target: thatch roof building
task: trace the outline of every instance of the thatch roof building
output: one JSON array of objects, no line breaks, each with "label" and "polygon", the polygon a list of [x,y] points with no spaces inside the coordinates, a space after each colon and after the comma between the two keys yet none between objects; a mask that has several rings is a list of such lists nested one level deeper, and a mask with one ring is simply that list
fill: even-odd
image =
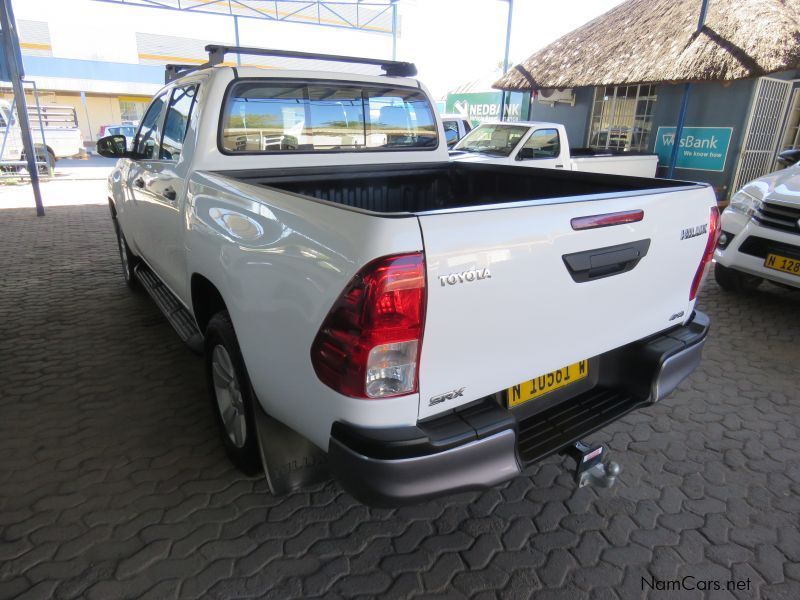
[{"label": "thatch roof building", "polygon": [[696,34],[701,0],[629,0],[535,53],[495,82],[494,88],[510,90],[525,90],[547,88],[566,88],[655,82],[724,81],[761,76],[770,73],[800,68],[800,0],[710,0],[704,28]]}]

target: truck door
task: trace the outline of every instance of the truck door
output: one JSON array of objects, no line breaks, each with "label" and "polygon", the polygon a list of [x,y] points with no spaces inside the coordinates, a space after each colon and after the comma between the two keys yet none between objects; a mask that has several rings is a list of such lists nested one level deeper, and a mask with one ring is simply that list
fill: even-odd
[{"label": "truck door", "polygon": [[562,140],[557,128],[540,128],[534,130],[518,148],[515,159],[526,166],[545,168],[565,168],[564,152],[562,154]]},{"label": "truck door", "polygon": [[197,84],[176,87],[161,97],[163,118],[155,121],[156,125],[147,139],[143,136],[136,143],[151,158],[140,161],[138,173],[131,176],[133,194],[137,199],[136,211],[138,216],[137,234],[142,235],[142,240],[137,242],[148,261],[163,281],[185,302],[187,291],[187,278],[183,237],[182,217],[186,191],[185,180],[187,161],[181,160],[183,147],[194,105]]}]

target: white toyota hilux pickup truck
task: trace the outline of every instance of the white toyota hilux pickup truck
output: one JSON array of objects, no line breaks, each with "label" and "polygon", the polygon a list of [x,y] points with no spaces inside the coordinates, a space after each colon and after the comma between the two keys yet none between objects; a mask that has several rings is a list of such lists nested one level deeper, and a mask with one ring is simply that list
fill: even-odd
[{"label": "white toyota hilux pickup truck", "polygon": [[452,160],[457,161],[515,165],[539,168],[550,168],[641,177],[655,177],[658,164],[658,156],[654,154],[585,148],[574,148],[570,146],[565,127],[561,124],[535,121],[515,122],[498,122],[483,123],[470,131],[453,146],[450,155]]},{"label": "white toyota hilux pickup truck", "polygon": [[747,292],[761,284],[765,279],[777,284],[800,289],[800,163],[793,166],[770,174],[750,182],[732,196],[730,203],[723,213],[721,223],[722,232],[715,254],[715,278],[722,288],[731,291]]},{"label": "white toyota hilux pickup truck", "polygon": [[[203,353],[212,403],[228,455],[245,472],[265,471],[272,490],[279,492],[330,474],[363,502],[390,505],[414,501],[458,490],[491,486],[520,475],[526,466],[556,452],[569,452],[579,464],[580,483],[612,480],[616,469],[603,469],[604,448],[580,444],[580,439],[635,409],[661,400],[697,366],[710,322],[694,308],[696,295],[714,248],[719,217],[712,188],[696,183],[450,162],[441,121],[412,64],[209,45],[209,64],[196,70],[173,67],[180,75],[156,94],[128,151],[123,135],[100,139],[99,153],[120,158],[108,180],[108,196],[126,281],[145,287],[189,346]],[[225,67],[222,57],[230,51],[382,65],[383,74]]]}]

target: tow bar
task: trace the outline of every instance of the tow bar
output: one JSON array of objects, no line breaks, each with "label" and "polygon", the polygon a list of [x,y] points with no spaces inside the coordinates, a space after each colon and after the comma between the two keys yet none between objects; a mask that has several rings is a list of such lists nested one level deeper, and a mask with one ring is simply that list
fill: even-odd
[{"label": "tow bar", "polygon": [[580,440],[571,445],[567,447],[563,452],[575,460],[576,464],[574,478],[579,488],[590,485],[608,488],[614,485],[621,470],[620,464],[612,461],[604,462],[607,452],[603,445],[590,446]]}]

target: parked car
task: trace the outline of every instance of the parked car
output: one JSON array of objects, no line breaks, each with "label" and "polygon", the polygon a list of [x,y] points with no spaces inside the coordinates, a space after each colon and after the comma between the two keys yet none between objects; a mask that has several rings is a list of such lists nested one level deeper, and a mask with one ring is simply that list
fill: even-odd
[{"label": "parked car", "polygon": [[750,182],[734,194],[722,215],[722,232],[715,254],[715,279],[724,290],[746,292],[755,289],[765,280],[794,288],[800,288],[800,164],[796,163],[792,166],[775,172]]},{"label": "parked car", "polygon": [[777,163],[781,165],[781,167],[788,167],[800,162],[800,148],[787,148],[779,153],[777,159]]},{"label": "parked car", "polygon": [[469,120],[460,115],[454,114],[442,114],[441,117],[444,130],[445,138],[448,148],[452,147],[469,132],[473,129]]},{"label": "parked car", "polygon": [[[145,287],[189,346],[202,352],[212,405],[228,455],[246,473],[263,470],[276,493],[315,479],[325,469],[361,501],[396,505],[463,489],[491,486],[520,475],[524,467],[558,451],[576,451],[581,478],[589,468],[603,472],[603,446],[580,446],[576,441],[637,408],[662,400],[698,365],[709,322],[695,307],[697,292],[715,245],[719,217],[713,190],[706,184],[449,161],[442,123],[412,64],[386,61],[382,77],[320,71],[304,72],[221,66],[226,52],[278,54],[274,51],[211,46],[209,65],[172,81],[156,94],[140,126],[133,151],[127,151],[124,135],[98,140],[99,154],[120,159],[108,179],[108,198],[126,282]],[[334,58],[306,53],[316,61]]]},{"label": "parked car", "polygon": [[132,150],[132,146],[137,126],[131,123],[125,123],[127,124],[107,125],[101,126],[98,132],[97,138],[115,135],[121,135],[126,137],[128,147],[127,150]]},{"label": "parked car", "polygon": [[[42,161],[49,160],[52,166],[58,158],[76,157],[85,154],[82,135],[79,129],[75,110],[72,106],[43,105],[38,109],[34,106],[27,107],[32,136],[38,160]],[[0,100],[0,140],[6,139],[2,154],[2,160],[16,161],[24,159],[24,152],[20,127],[8,101]]]},{"label": "parked car", "polygon": [[538,122],[490,122],[481,124],[470,132],[454,146],[451,155],[452,160],[563,169],[567,170],[647,177],[654,177],[658,163],[657,155],[604,150],[600,151],[589,148],[571,148],[564,126],[556,123]]}]

